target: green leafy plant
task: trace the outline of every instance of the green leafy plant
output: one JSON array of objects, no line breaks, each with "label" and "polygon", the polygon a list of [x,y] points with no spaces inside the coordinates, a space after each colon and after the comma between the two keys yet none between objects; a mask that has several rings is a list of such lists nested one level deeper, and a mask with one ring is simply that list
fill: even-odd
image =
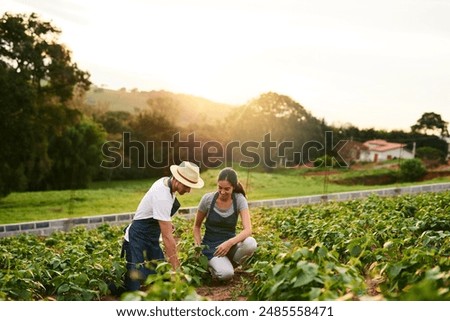
[{"label": "green leafy plant", "polygon": [[[450,300],[450,191],[393,197],[371,196],[365,199],[342,202],[332,202],[288,208],[255,208],[251,209],[253,232],[259,248],[241,269],[245,269],[246,278],[235,297],[245,296],[252,300],[353,300],[374,298],[389,300]],[[25,234],[0,239],[0,284],[0,300],[99,300],[109,293],[107,283],[121,283],[125,272],[125,262],[119,256],[124,227],[103,226],[92,230],[77,228],[65,233],[59,232],[46,237]],[[122,300],[205,300],[195,292],[197,287],[208,285],[210,280],[206,258],[201,253],[202,248],[193,245],[192,220],[176,216],[174,224],[182,268],[174,273],[166,262],[157,265],[157,274],[148,277],[144,290],[125,294]]]},{"label": "green leafy plant", "polygon": [[156,273],[148,276],[145,284],[146,290],[129,292],[122,295],[122,300],[143,301],[169,301],[192,300],[202,300],[203,298],[196,293],[195,288],[191,283],[192,278],[188,275],[180,271],[173,271],[169,263],[165,262],[157,264]]},{"label": "green leafy plant", "polygon": [[421,160],[416,158],[412,159],[405,160],[400,164],[400,168],[399,177],[401,181],[410,182],[416,181],[422,178],[426,173],[426,169]]}]

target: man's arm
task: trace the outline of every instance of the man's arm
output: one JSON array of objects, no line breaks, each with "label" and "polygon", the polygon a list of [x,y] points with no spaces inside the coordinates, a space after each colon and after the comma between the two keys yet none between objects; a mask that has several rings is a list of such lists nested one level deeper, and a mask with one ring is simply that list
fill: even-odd
[{"label": "man's arm", "polygon": [[177,253],[176,243],[175,239],[173,235],[173,227],[171,221],[164,221],[158,220],[161,231],[163,241],[167,258],[167,259],[172,266],[174,270],[179,268],[180,264]]}]

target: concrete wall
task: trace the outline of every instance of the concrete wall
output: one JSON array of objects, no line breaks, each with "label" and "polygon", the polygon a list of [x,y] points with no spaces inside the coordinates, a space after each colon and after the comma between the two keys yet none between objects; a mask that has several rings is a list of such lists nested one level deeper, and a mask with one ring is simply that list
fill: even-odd
[{"label": "concrete wall", "polygon": [[[450,183],[441,183],[439,184],[434,184],[382,189],[376,190],[369,190],[318,195],[294,197],[278,199],[273,199],[257,201],[249,201],[249,208],[262,207],[292,207],[299,206],[303,204],[312,204],[327,201],[344,201],[364,198],[374,194],[382,196],[394,196],[404,194],[414,194],[428,192],[440,192],[450,190]],[[132,220],[134,213],[124,213],[103,215],[77,218],[42,221],[0,225],[0,237],[10,236],[22,233],[31,233],[39,235],[48,235],[56,231],[67,231],[76,226],[85,226],[88,228],[94,228],[103,224],[116,225],[126,225]],[[179,214],[189,218],[194,217],[197,207],[185,207],[179,209]]]}]

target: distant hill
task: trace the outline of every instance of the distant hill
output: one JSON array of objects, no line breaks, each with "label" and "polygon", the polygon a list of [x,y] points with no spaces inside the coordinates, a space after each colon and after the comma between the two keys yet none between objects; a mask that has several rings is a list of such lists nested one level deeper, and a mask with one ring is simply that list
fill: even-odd
[{"label": "distant hill", "polygon": [[114,90],[94,87],[86,95],[86,104],[105,110],[114,111],[126,111],[132,113],[148,110],[159,110],[169,115],[177,125],[183,126],[200,122],[205,122],[209,121],[215,123],[216,120],[222,120],[237,106],[214,102],[207,99],[186,94],[178,94],[162,90],[158,91],[148,91],[150,92],[138,91]]}]

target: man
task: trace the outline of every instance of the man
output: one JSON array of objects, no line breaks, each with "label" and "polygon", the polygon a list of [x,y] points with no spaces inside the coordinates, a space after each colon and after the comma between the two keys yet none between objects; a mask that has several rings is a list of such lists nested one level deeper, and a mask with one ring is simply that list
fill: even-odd
[{"label": "man", "polygon": [[[204,182],[200,176],[199,167],[191,162],[184,161],[178,166],[173,164],[170,168],[172,177],[162,177],[153,184],[142,199],[138,207],[131,223],[127,228],[125,234],[123,248],[127,262],[127,274],[125,282],[126,291],[132,291],[139,290],[140,286],[149,274],[156,273],[153,269],[146,266],[146,262],[153,260],[163,260],[165,257],[175,270],[181,266],[178,257],[171,218],[175,214],[179,208],[180,204],[175,196],[176,192],[180,195],[190,192],[191,188],[203,188]],[[159,244],[160,236],[162,236],[165,250],[165,256]]]}]

